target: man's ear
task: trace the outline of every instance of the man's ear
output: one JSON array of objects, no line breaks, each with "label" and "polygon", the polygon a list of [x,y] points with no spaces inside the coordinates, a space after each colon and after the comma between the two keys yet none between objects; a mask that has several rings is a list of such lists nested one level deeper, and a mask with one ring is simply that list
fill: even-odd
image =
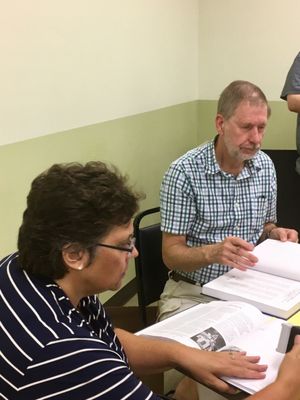
[{"label": "man's ear", "polygon": [[223,133],[224,122],[224,118],[221,114],[217,114],[215,120],[215,126],[217,131],[219,135],[222,135]]},{"label": "man's ear", "polygon": [[62,250],[62,257],[66,266],[71,269],[77,270],[81,270],[85,267],[86,263],[86,256],[87,258],[86,250],[82,249],[78,244],[70,244],[65,246],[64,246]]}]

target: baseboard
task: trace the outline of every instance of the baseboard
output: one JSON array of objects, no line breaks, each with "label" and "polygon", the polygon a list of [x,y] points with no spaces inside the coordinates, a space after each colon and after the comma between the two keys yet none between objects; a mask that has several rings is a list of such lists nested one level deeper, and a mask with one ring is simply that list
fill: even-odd
[{"label": "baseboard", "polygon": [[105,302],[105,306],[122,306],[128,302],[137,292],[136,277],[129,282],[122,288],[109,299]]}]

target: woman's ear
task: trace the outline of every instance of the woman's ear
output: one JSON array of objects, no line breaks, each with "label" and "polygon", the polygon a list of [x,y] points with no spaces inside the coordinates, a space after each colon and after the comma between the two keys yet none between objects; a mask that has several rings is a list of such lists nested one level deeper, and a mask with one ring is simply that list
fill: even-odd
[{"label": "woman's ear", "polygon": [[87,251],[83,249],[77,244],[69,244],[65,246],[64,246],[62,250],[62,257],[66,266],[71,269],[76,270],[81,270],[85,267],[87,259]]}]

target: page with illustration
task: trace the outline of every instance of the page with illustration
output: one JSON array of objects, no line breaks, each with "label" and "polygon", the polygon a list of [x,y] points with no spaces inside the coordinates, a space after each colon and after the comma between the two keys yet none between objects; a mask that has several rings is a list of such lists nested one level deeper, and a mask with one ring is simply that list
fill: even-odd
[{"label": "page with illustration", "polygon": [[248,355],[259,355],[261,359],[260,363],[268,365],[265,379],[256,380],[248,379],[239,379],[223,377],[224,380],[248,393],[252,394],[263,388],[275,380],[279,367],[284,355],[276,351],[281,330],[281,325],[283,320],[277,318],[264,315],[255,307],[247,303],[234,301],[214,301],[204,304],[200,304],[142,330],[135,334],[167,340],[175,340],[192,347],[198,348],[208,351],[246,351]]},{"label": "page with illustration", "polygon": [[153,325],[137,333],[139,335],[155,336],[161,338],[175,340],[192,347],[197,347],[204,350],[216,351],[234,342],[237,337],[244,335],[254,330],[263,323],[266,317],[256,308],[249,304],[243,302],[227,301],[214,301],[204,304],[200,304]]}]

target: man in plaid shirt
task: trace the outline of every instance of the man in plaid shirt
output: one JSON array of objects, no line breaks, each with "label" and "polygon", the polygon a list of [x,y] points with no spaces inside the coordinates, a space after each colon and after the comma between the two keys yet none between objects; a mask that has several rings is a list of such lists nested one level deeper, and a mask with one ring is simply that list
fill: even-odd
[{"label": "man in plaid shirt", "polygon": [[276,226],[276,203],[277,195],[276,174],[273,162],[260,148],[271,111],[265,96],[259,87],[247,81],[234,81],[225,88],[220,97],[215,122],[217,134],[213,140],[189,151],[171,164],[164,177],[161,188],[161,228],[163,232],[163,256],[165,264],[170,268],[170,278],[167,282],[160,303],[160,319],[176,313],[198,302],[208,301],[201,293],[201,286],[223,274],[231,268],[244,270],[255,265],[257,259],[251,252],[257,243],[267,238],[285,241],[298,241],[298,233],[294,230]]}]

